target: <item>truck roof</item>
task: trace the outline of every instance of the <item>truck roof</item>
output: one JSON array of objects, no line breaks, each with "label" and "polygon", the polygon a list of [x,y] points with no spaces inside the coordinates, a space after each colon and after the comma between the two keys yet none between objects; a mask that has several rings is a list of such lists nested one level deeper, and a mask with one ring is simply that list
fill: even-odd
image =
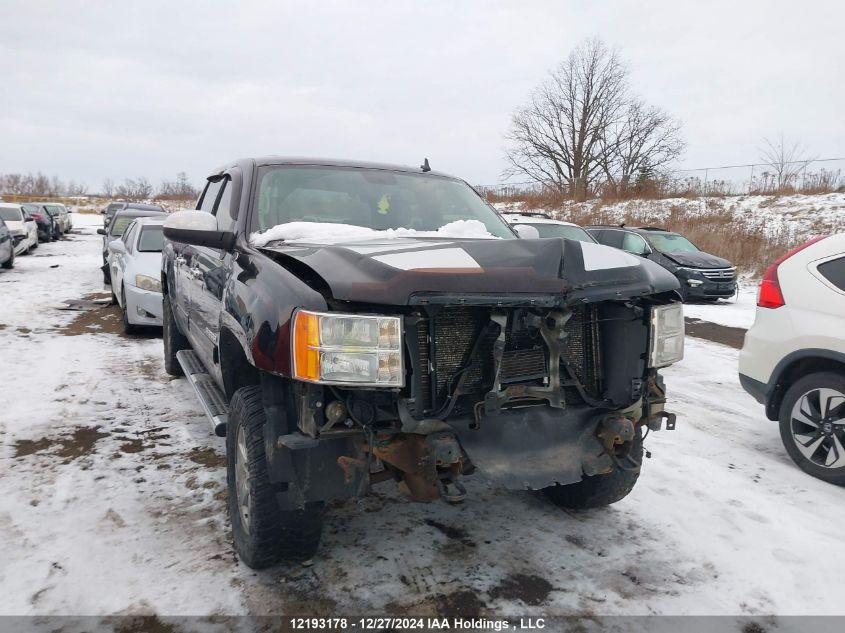
[{"label": "truck roof", "polygon": [[267,155],[269,156],[250,157],[242,158],[225,164],[214,171],[214,173],[221,173],[234,166],[296,165],[313,166],[346,167],[368,169],[374,169],[407,173],[412,173],[443,177],[460,180],[455,176],[434,170],[424,172],[420,166],[416,167],[407,165],[320,157],[306,157]]}]

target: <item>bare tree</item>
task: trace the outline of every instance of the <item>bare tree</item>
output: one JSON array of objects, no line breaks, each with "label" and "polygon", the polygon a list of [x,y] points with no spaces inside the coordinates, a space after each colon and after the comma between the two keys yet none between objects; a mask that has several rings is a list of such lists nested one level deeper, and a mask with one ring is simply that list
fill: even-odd
[{"label": "bare tree", "polygon": [[34,176],[28,173],[24,180],[29,183],[29,194],[37,196],[51,196],[51,187],[50,182],[46,175],[38,171],[38,174]]},{"label": "bare tree", "polygon": [[24,177],[20,174],[6,174],[3,179],[3,191],[7,192],[14,195],[19,195],[23,193],[22,182]]},{"label": "bare tree", "polygon": [[140,201],[149,199],[155,191],[150,182],[144,177],[140,177],[136,180],[126,178],[122,185],[117,186],[114,193],[120,198],[132,201]]},{"label": "bare tree", "polygon": [[505,172],[507,176],[522,175],[542,184],[570,193],[580,199],[585,197],[589,186],[602,171],[601,155],[608,130],[622,111],[627,87],[627,70],[616,53],[599,40],[589,40],[575,49],[569,56],[532,95],[529,103],[514,114],[507,139],[511,142],[506,154],[511,167]]},{"label": "bare tree", "polygon": [[167,180],[163,180],[158,191],[158,197],[165,199],[193,200],[198,197],[198,192],[189,182],[186,172],[179,172],[174,181]]},{"label": "bare tree", "polygon": [[81,182],[77,183],[76,181],[70,180],[67,186],[67,194],[70,196],[86,196],[88,192],[88,188],[86,184]]},{"label": "bare tree", "polygon": [[772,168],[778,189],[794,185],[798,175],[814,159],[807,156],[803,147],[797,142],[792,143],[785,141],[782,132],[779,137],[773,140],[764,139],[764,147],[760,149],[762,162]]},{"label": "bare tree", "polygon": [[607,183],[615,187],[618,193],[624,193],[633,181],[654,177],[662,169],[674,161],[683,153],[685,143],[681,136],[681,124],[667,113],[658,107],[648,105],[640,98],[631,98],[623,107],[620,117],[609,129],[602,141],[601,163]]},{"label": "bare tree", "polygon": [[152,184],[144,177],[139,177],[136,182],[136,194],[138,198],[144,200],[148,199],[152,196],[154,192],[154,188]]},{"label": "bare tree", "polygon": [[102,194],[106,197],[110,198],[114,196],[115,187],[114,183],[111,178],[107,178],[103,181],[102,188]]}]

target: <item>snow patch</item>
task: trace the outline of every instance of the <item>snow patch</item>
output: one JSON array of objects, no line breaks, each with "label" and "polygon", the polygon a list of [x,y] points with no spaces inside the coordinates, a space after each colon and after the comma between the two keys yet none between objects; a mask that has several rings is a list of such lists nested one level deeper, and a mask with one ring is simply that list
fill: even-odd
[{"label": "snow patch", "polygon": [[365,227],[336,223],[292,222],[276,225],[263,232],[251,233],[250,240],[255,247],[261,247],[273,241],[284,241],[289,243],[334,244],[344,242],[380,239],[415,238],[456,238],[479,239],[499,239],[489,233],[483,223],[477,220],[458,220],[449,223],[433,231],[424,231],[402,228],[396,229],[376,230]]}]

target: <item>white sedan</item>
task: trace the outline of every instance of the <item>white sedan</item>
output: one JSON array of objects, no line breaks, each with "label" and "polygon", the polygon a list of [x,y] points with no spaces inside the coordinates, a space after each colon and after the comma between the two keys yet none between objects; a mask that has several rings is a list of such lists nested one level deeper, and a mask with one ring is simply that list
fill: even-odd
[{"label": "white sedan", "polygon": [[163,312],[160,276],[163,239],[162,229],[165,217],[139,217],[132,222],[120,238],[112,241],[108,244],[108,263],[111,275],[112,298],[123,310],[123,327],[125,333],[132,333],[140,326],[161,326]]},{"label": "white sedan", "polygon": [[14,249],[16,255],[27,254],[33,249],[38,248],[38,242],[37,225],[35,221],[31,216],[20,204],[8,203],[0,203],[0,216],[6,223],[12,236],[15,244]]}]

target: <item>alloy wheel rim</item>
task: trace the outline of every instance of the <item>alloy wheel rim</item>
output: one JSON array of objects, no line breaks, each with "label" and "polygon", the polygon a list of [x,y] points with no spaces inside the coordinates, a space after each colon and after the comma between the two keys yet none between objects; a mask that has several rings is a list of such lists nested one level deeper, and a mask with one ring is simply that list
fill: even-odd
[{"label": "alloy wheel rim", "polygon": [[829,388],[817,388],[804,393],[794,405],[791,413],[790,428],[793,441],[803,457],[815,465],[824,468],[845,468],[845,394],[838,390]]},{"label": "alloy wheel rim", "polygon": [[240,518],[240,520],[245,532],[249,533],[250,525],[250,517],[249,504],[250,500],[249,483],[249,476],[245,432],[241,426],[237,433],[235,474],[236,494]]}]

